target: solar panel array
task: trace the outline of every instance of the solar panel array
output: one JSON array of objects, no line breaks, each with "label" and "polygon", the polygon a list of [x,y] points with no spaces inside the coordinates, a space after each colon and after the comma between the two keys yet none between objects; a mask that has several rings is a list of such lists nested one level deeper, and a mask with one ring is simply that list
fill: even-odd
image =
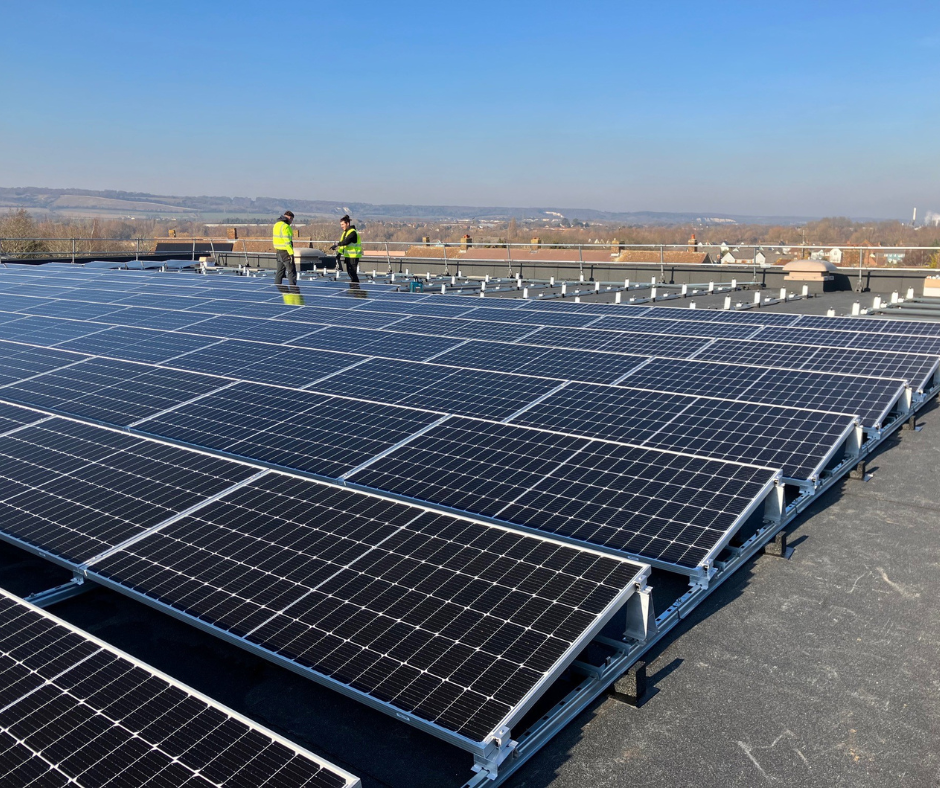
[{"label": "solar panel array", "polygon": [[390,286],[367,285],[350,299],[344,288],[318,280],[305,289],[305,305],[286,304],[263,280],[242,278],[80,271],[54,266],[0,271],[0,535],[117,589],[171,610],[361,699],[460,741],[484,742],[515,722],[633,592],[646,562],[692,576],[705,574],[744,523],[762,517],[763,503],[779,480],[813,485],[843,456],[859,424],[879,430],[913,391],[936,387],[940,328],[895,321],[834,321],[791,315],[457,298],[393,292]]},{"label": "solar panel array", "polygon": [[355,788],[361,782],[349,774],[58,619],[0,590],[0,782],[8,786],[150,788],[269,786],[280,788]]}]

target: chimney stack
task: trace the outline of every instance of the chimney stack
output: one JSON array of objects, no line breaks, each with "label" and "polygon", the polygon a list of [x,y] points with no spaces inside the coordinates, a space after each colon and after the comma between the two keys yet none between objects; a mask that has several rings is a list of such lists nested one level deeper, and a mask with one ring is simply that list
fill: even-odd
[{"label": "chimney stack", "polygon": [[530,242],[531,244],[531,252],[537,252],[541,243],[541,237],[532,237]]},{"label": "chimney stack", "polygon": [[623,250],[622,246],[618,239],[614,238],[611,243],[611,251],[613,255],[619,255]]},{"label": "chimney stack", "polygon": [[694,231],[688,241],[688,252],[698,252],[698,242],[694,233]]},{"label": "chimney stack", "polygon": [[238,232],[236,227],[228,227],[227,230],[227,236],[229,239],[236,240],[238,237]]},{"label": "chimney stack", "polygon": [[461,250],[466,252],[469,247],[472,246],[472,238],[469,234],[465,234],[461,240]]}]

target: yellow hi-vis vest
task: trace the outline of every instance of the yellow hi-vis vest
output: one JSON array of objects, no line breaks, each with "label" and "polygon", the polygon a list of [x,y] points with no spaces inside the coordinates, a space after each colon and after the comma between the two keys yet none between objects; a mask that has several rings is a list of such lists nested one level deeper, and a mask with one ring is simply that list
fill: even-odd
[{"label": "yellow hi-vis vest", "polygon": [[284,221],[278,221],[273,228],[273,245],[276,250],[284,250],[293,255],[293,247],[292,243],[293,233],[292,227]]},{"label": "yellow hi-vis vest", "polygon": [[[343,235],[337,247],[337,252],[349,258],[362,258],[361,232],[351,227],[342,233]],[[343,243],[349,233],[354,230],[357,232],[357,242],[346,245]]]}]

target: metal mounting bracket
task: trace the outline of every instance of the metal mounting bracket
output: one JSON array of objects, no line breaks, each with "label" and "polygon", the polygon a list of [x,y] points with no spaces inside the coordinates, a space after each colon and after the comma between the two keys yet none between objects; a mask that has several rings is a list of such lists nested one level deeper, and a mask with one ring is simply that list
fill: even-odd
[{"label": "metal mounting bracket", "polygon": [[46,608],[52,605],[79,595],[98,587],[96,583],[86,580],[82,575],[74,575],[69,582],[44,591],[34,593],[25,597],[25,601],[39,608]]},{"label": "metal mounting bracket", "polygon": [[483,755],[475,755],[472,770],[486,777],[491,780],[495,780],[498,776],[498,769],[506,759],[512,756],[518,744],[511,736],[511,730],[504,726],[498,730],[489,743]]},{"label": "metal mounting bracket", "polygon": [[625,637],[640,642],[645,642],[649,637],[654,635],[658,632],[652,594],[652,588],[648,586],[638,587],[636,592],[629,598],[625,607],[626,615]]}]

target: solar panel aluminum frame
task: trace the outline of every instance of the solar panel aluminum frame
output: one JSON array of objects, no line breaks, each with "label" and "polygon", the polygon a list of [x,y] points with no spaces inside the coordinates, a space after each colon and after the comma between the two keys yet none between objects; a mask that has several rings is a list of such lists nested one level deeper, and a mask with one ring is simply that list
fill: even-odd
[{"label": "solar panel aluminum frame", "polygon": [[339,775],[345,780],[344,788],[361,788],[361,780],[347,771],[306,750],[293,742],[262,726],[256,722],[164,673],[106,642],[39,607],[32,604],[0,588],[0,596],[5,597],[50,620],[57,625],[63,627],[72,633],[127,662],[190,696],[195,698],[246,726],[252,730],[261,732],[264,736],[288,748],[292,751],[318,764],[329,772]]},{"label": "solar panel aluminum frame", "polygon": [[[575,660],[578,655],[629,602],[636,594],[649,595],[647,583],[651,570],[649,563],[618,555],[613,557],[636,566],[638,570],[617,596],[595,620],[593,625],[578,637],[554,666],[507,715],[484,741],[476,741],[434,723],[406,713],[390,704],[297,663],[248,640],[220,629],[194,616],[96,573],[92,562],[83,566],[77,571],[85,580],[118,592],[240,648],[366,705],[473,754],[481,769],[492,770],[494,776],[498,766],[514,749],[515,743],[510,737],[513,724],[518,723],[544,693]],[[458,512],[447,512],[461,520],[479,523],[485,519]],[[433,512],[440,509],[422,502],[405,501],[416,509]],[[366,488],[359,491],[371,497],[386,501],[392,497]],[[511,533],[519,530],[501,523],[485,522],[489,526]],[[583,551],[610,558],[609,554],[589,546],[577,545]],[[274,470],[268,473],[309,480],[306,476]],[[562,541],[536,532],[534,536],[546,542],[558,544]],[[336,483],[318,482],[336,487]]]}]

